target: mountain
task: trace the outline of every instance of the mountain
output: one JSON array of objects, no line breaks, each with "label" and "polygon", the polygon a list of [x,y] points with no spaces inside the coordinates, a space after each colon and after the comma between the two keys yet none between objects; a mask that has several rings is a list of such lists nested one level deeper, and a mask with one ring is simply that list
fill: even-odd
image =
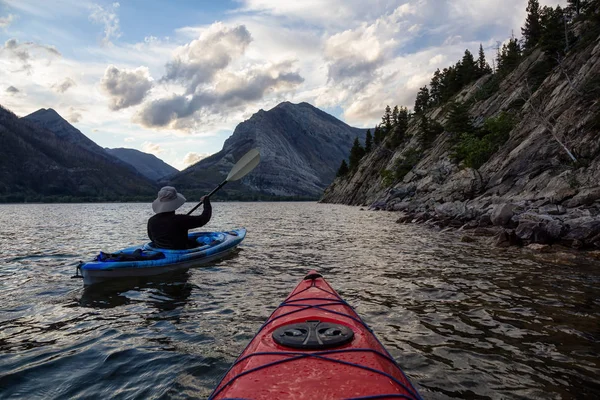
[{"label": "mountain", "polygon": [[178,172],[178,170],[151,154],[145,153],[134,149],[122,148],[117,148],[113,149],[105,148],[104,150],[113,156],[131,165],[139,172],[150,180],[155,181]]},{"label": "mountain", "polygon": [[34,123],[39,126],[47,130],[52,132],[57,136],[67,142],[71,143],[101,156],[101,157],[111,159],[103,148],[95,143],[67,121],[60,116],[56,111],[51,108],[47,109],[42,108],[22,118],[23,120]]},{"label": "mountain", "polygon": [[[0,106],[0,201],[18,202],[29,201],[83,201],[146,200],[152,199],[157,191],[155,185],[140,174],[134,171],[132,167],[111,156],[69,124],[51,109],[37,115],[53,117],[41,121],[30,118],[20,118]],[[59,134],[45,128],[44,125],[58,130]]]},{"label": "mountain", "polygon": [[320,197],[323,191],[334,178],[343,159],[347,159],[351,147],[356,137],[364,143],[366,130],[352,127],[307,103],[293,104],[285,101],[268,111],[260,110],[249,119],[239,124],[230,138],[226,140],[222,150],[175,175],[166,181],[185,193],[192,193],[197,196],[210,191],[225,178],[234,164],[251,148],[259,148],[261,155],[261,163],[254,171],[238,183],[228,184],[218,195],[222,198],[259,198],[316,199]]},{"label": "mountain", "polygon": [[[364,157],[356,170],[335,180],[325,191],[322,202],[356,205],[369,205],[373,208],[405,212],[400,221],[419,221],[440,227],[450,225],[467,229],[493,226],[500,229],[497,243],[545,244],[557,242],[575,247],[600,247],[600,31],[595,23],[575,25],[576,40],[572,39],[570,50],[559,59],[539,47],[526,52],[512,70],[506,73],[487,74],[459,89],[450,102],[430,107],[424,113],[412,116],[406,129],[398,125],[388,133],[383,142]],[[562,22],[558,28],[559,39],[563,31]]]}]

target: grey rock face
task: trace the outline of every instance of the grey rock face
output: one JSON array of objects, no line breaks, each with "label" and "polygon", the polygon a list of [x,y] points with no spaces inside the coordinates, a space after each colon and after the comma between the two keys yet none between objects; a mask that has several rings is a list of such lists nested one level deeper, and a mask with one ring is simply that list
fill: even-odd
[{"label": "grey rock face", "polygon": [[500,226],[507,226],[514,214],[513,211],[513,204],[501,204],[495,208],[491,216],[491,221],[493,225]]},{"label": "grey rock face", "polygon": [[[326,190],[321,201],[354,205],[376,204],[382,209],[404,211],[409,219],[422,212],[429,212],[435,224],[447,226],[449,218],[462,220],[479,217],[481,226],[491,223],[499,227],[516,229],[523,224],[519,231],[505,231],[499,241],[504,244],[514,244],[529,240],[545,242],[571,240],[573,245],[587,248],[597,243],[594,225],[569,224],[568,220],[583,217],[596,217],[600,215],[600,138],[597,127],[600,109],[597,93],[591,94],[590,84],[596,80],[600,69],[600,37],[595,42],[570,52],[560,67],[555,67],[532,94],[528,82],[537,67],[550,62],[539,48],[529,54],[516,69],[499,83],[499,89],[488,96],[478,96],[480,88],[492,77],[486,76],[464,88],[454,101],[469,102],[469,112],[478,127],[486,120],[504,113],[512,113],[518,121],[511,131],[508,139],[477,171],[452,161],[456,136],[444,130],[429,146],[422,146],[419,118],[410,118],[403,142],[393,149],[390,133],[380,146],[364,157],[355,173],[335,180]],[[410,171],[389,181],[398,159],[407,159],[409,154],[418,154],[418,161]],[[447,104],[427,112],[427,117],[443,125],[449,116]],[[556,140],[555,136],[560,138],[579,159],[578,163],[573,163]],[[539,114],[551,122],[552,133],[539,118]],[[463,213],[459,210],[474,210]]]},{"label": "grey rock face", "polygon": [[241,181],[241,185],[233,186],[240,193],[261,193],[274,196],[297,196],[317,199],[333,180],[342,161],[347,158],[356,136],[363,144],[367,129],[353,128],[332,116],[306,103],[294,104],[285,102],[268,111],[260,110],[248,120],[239,124],[230,138],[225,141],[223,148],[219,153],[201,161],[172,177],[169,181],[183,190],[194,188],[208,190],[223,179],[237,160],[251,148],[260,148],[261,162],[255,170]]}]

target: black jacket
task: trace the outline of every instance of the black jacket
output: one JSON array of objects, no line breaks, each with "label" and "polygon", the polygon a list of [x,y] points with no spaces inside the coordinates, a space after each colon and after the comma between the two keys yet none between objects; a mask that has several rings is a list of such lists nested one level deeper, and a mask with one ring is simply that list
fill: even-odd
[{"label": "black jacket", "polygon": [[180,214],[173,212],[158,213],[151,217],[148,221],[147,229],[149,238],[153,243],[154,247],[168,249],[186,249],[190,247],[188,243],[188,230],[202,226],[206,224],[210,221],[212,213],[212,208],[209,199],[205,199],[203,212],[200,216],[195,216]]}]

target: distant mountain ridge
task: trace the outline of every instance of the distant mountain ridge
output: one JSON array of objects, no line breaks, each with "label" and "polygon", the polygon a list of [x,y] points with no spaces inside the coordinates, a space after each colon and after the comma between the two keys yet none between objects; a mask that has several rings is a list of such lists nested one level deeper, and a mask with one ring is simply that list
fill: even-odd
[{"label": "distant mountain ridge", "polygon": [[130,149],[103,149],[70,124],[52,109],[41,109],[21,119],[9,111],[0,107],[0,202],[45,201],[101,201],[152,200],[159,185],[173,184],[190,199],[206,194],[222,181],[237,161],[251,148],[259,148],[262,161],[253,172],[240,181],[228,184],[219,194],[219,198],[232,200],[307,199],[318,199],[327,185],[333,180],[342,160],[347,159],[352,145],[357,136],[363,144],[367,130],[352,127],[307,103],[294,104],[285,101],[269,111],[260,110],[249,119],[239,124],[221,151],[180,172],[154,156]]},{"label": "distant mountain ridge", "polygon": [[[155,184],[137,172],[129,165],[110,155],[63,119],[53,110],[45,110],[31,118],[20,118],[0,106],[0,201],[18,202],[29,201],[108,201],[149,200],[157,193]],[[58,133],[53,132],[50,128],[56,129]]]},{"label": "distant mountain ridge", "polygon": [[317,199],[322,195],[323,191],[333,180],[342,160],[347,159],[351,147],[356,137],[363,143],[366,135],[366,129],[354,128],[308,103],[293,104],[289,102],[284,102],[267,111],[261,110],[235,128],[234,133],[225,142],[222,150],[164,181],[184,191],[192,191],[196,196],[209,191],[217,184],[223,180],[237,160],[251,148],[259,148],[261,155],[261,162],[256,169],[239,183],[227,185],[220,196],[227,198],[268,197]]},{"label": "distant mountain ridge", "polygon": [[110,154],[131,165],[144,176],[153,181],[157,181],[160,179],[179,172],[177,169],[166,163],[154,155],[142,152],[134,149],[124,148],[105,148],[104,150]]}]

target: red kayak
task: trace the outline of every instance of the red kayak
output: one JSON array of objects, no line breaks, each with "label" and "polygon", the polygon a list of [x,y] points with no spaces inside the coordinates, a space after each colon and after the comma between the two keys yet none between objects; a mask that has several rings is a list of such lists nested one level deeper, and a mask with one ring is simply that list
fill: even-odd
[{"label": "red kayak", "polygon": [[208,399],[422,399],[418,393],[391,356],[368,327],[356,313],[317,272],[311,271],[268,319],[222,379]]}]

